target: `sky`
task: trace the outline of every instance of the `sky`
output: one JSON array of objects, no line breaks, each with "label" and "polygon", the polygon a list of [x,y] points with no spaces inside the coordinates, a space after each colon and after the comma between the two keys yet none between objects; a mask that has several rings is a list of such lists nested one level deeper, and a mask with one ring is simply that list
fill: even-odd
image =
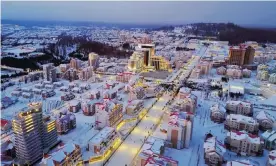
[{"label": "sky", "polygon": [[253,2],[246,1],[240,2],[235,1],[229,2],[221,2],[217,1],[209,2],[196,2],[178,1],[174,2],[164,1],[159,2],[155,1],[149,2],[142,1],[138,2],[120,1],[89,2],[85,1],[81,2],[63,1],[56,2],[52,1],[43,2],[33,1],[25,2],[13,1],[6,1],[1,3],[1,19],[23,20],[70,21],[89,21],[111,23],[149,24],[180,24],[200,22],[232,22],[241,25],[253,25],[276,26],[276,2]]}]

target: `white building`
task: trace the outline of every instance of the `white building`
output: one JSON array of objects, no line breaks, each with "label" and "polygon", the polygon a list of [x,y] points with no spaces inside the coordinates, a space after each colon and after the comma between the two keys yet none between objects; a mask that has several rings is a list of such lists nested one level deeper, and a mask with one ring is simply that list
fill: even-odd
[{"label": "white building", "polygon": [[269,78],[269,82],[273,84],[276,84],[276,73],[271,73],[273,74],[270,74]]},{"label": "white building", "polygon": [[257,134],[259,130],[259,123],[251,117],[244,116],[242,115],[235,114],[231,114],[226,117],[225,125],[224,123],[226,129],[229,130],[235,130],[240,131],[244,130],[250,133],[252,133]]}]

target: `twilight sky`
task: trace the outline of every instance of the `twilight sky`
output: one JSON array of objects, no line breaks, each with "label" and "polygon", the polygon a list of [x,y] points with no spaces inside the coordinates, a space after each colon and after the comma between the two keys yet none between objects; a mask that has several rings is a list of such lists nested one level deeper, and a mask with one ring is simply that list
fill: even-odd
[{"label": "twilight sky", "polygon": [[198,22],[232,22],[243,25],[259,25],[276,26],[276,2],[251,2],[247,1],[243,2],[217,2],[188,2],[184,1],[180,2],[142,2],[117,1],[107,2],[80,2],[64,1],[56,2],[52,1],[44,2],[16,2],[6,1],[2,3],[2,19],[25,20],[53,20],[57,21],[61,20],[68,21],[91,21],[111,23],[124,23],[147,24],[178,24]]}]

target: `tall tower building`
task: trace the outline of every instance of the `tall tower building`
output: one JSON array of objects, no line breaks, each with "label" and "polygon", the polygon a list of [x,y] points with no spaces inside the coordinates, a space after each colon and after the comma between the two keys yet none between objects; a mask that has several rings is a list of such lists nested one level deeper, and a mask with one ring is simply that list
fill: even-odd
[{"label": "tall tower building", "polygon": [[88,58],[88,66],[93,67],[93,69],[96,69],[98,67],[99,63],[99,58],[98,54],[91,52],[93,53],[89,53]]},{"label": "tall tower building", "polygon": [[42,158],[43,154],[43,149],[54,145],[57,141],[57,133],[55,129],[55,123],[48,121],[48,123],[44,123],[42,115],[42,103],[30,103],[28,109],[22,111],[16,115],[12,121],[12,125],[15,137],[15,145],[17,162],[20,164],[26,164],[31,165],[38,161],[38,160]]},{"label": "tall tower building", "polygon": [[252,64],[254,59],[255,50],[254,48],[250,46],[241,45],[239,46],[230,47],[229,52],[229,59],[228,63],[232,65],[239,65],[239,66]]},{"label": "tall tower building", "polygon": [[154,44],[139,44],[138,47],[139,48],[144,52],[144,65],[147,66],[151,66],[151,57],[154,56],[155,52],[155,48]]},{"label": "tall tower building", "polygon": [[254,59],[255,51],[256,50],[252,47],[250,46],[249,45],[246,49],[245,55],[244,62],[245,65],[252,64]]},{"label": "tall tower building", "polygon": [[54,82],[57,80],[56,70],[53,64],[51,63],[43,65],[43,72],[44,80]]}]

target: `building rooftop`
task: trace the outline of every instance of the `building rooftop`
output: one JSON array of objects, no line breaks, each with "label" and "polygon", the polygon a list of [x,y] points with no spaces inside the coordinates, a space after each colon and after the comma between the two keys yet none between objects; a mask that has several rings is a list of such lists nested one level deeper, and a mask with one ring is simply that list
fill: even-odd
[{"label": "building rooftop", "polygon": [[258,135],[248,134],[244,131],[231,131],[227,133],[227,137],[230,137],[231,139],[238,140],[245,140],[245,139],[249,141],[251,143],[257,144],[261,144],[263,142],[260,137],[256,136]]},{"label": "building rooftop", "polygon": [[254,118],[245,116],[243,115],[235,114],[231,114],[227,116],[226,119],[227,120],[229,119],[231,121],[235,121],[239,123],[244,123],[254,125],[258,124],[258,123]]},{"label": "building rooftop", "polygon": [[94,144],[99,144],[103,141],[114,131],[115,131],[115,129],[111,127],[107,127],[107,126],[105,127],[90,140],[91,143]]}]

